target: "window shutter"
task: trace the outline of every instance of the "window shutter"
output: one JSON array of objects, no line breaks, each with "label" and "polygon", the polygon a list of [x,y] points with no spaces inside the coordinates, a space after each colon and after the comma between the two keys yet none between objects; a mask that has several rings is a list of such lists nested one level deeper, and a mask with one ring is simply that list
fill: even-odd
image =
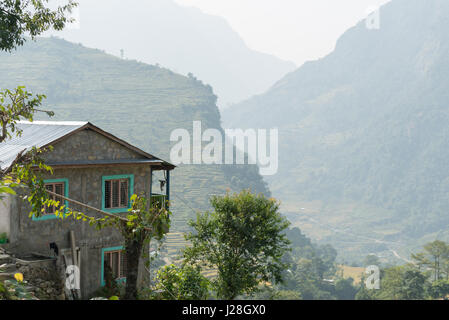
[{"label": "window shutter", "polygon": [[129,203],[129,179],[118,179],[116,180],[109,180],[105,181],[105,192],[104,196],[105,204],[105,208],[127,208]]},{"label": "window shutter", "polygon": [[110,266],[112,273],[113,278],[116,279],[126,278],[126,257],[124,253],[124,250],[114,251],[105,252],[104,255],[104,264]]}]

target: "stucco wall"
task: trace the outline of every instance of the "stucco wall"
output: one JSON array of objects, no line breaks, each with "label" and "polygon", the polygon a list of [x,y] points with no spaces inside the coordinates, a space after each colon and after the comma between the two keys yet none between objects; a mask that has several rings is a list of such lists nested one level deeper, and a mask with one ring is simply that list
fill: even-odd
[{"label": "stucco wall", "polygon": [[3,199],[0,199],[0,234],[3,233],[7,233],[9,236],[10,232],[10,209],[11,197],[8,195],[4,195]]}]

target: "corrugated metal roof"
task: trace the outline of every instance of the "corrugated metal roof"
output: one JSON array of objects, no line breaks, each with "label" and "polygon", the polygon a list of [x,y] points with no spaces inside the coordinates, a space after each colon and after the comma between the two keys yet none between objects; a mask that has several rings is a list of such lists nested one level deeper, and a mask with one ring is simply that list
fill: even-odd
[{"label": "corrugated metal roof", "polygon": [[74,122],[68,121],[64,122],[52,121],[36,121],[32,122],[24,121],[17,122],[17,128],[23,131],[21,137],[14,137],[5,141],[0,144],[0,168],[4,169],[10,165],[21,151],[26,149],[27,151],[35,147],[39,148],[47,145],[56,140],[61,138],[70,133],[88,124],[88,122]]}]

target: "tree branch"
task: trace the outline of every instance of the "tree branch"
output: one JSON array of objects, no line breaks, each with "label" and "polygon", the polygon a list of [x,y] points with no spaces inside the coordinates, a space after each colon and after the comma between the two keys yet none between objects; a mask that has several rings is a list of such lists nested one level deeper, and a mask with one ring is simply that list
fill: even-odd
[{"label": "tree branch", "polygon": [[19,163],[23,162],[25,159],[26,161],[27,155],[23,153],[27,152],[26,151],[26,149],[25,149],[18,153],[18,154],[14,160],[8,167],[3,170],[1,170],[1,174],[0,178],[2,178],[11,172],[15,166]]},{"label": "tree branch", "polygon": [[[112,214],[83,203],[66,197],[56,193],[46,190],[47,193],[55,197],[60,198],[66,201],[83,207],[94,211],[107,216],[111,218],[115,218],[124,222],[129,222],[129,219],[126,218],[118,215]],[[143,228],[148,231],[152,231],[152,229],[147,227]]]},{"label": "tree branch", "polygon": [[0,8],[0,11],[7,15],[11,16],[15,18],[20,22],[24,22],[23,21],[20,16],[17,15],[6,10],[2,8]]}]

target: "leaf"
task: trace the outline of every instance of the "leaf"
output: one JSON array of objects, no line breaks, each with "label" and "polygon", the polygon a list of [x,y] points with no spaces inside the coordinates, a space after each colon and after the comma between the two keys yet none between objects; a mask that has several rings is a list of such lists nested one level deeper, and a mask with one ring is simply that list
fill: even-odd
[{"label": "leaf", "polygon": [[0,187],[0,194],[5,193],[13,195],[16,195],[16,193],[12,188],[8,187]]}]

